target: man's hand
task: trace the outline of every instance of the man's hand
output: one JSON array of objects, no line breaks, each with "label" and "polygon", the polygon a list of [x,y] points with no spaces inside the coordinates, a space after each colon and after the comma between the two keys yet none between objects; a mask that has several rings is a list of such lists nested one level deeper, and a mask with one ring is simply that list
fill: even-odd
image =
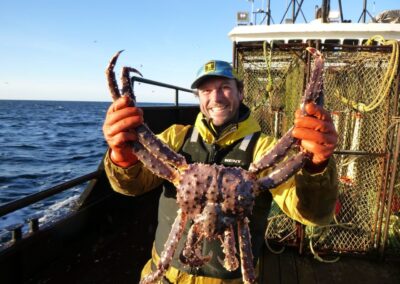
[{"label": "man's hand", "polygon": [[305,106],[305,110],[308,116],[302,116],[300,109],[296,111],[293,133],[294,137],[301,140],[301,146],[307,151],[313,154],[310,163],[306,164],[306,169],[317,172],[325,168],[329,159],[332,155],[338,140],[338,136],[331,117],[329,113],[320,106],[310,103]]},{"label": "man's hand", "polygon": [[112,104],[108,109],[103,127],[103,134],[110,148],[110,159],[118,166],[126,168],[136,163],[138,159],[134,154],[128,142],[131,142],[137,140],[137,136],[134,130],[135,128],[143,123],[143,111],[139,108],[131,106],[132,100],[128,97],[121,97]]}]

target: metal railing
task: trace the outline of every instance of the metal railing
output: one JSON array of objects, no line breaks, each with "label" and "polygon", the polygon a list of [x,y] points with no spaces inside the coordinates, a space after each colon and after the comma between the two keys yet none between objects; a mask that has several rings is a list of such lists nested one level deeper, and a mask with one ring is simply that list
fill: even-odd
[{"label": "metal railing", "polygon": [[142,77],[132,76],[131,79],[132,88],[134,88],[134,84],[135,82],[139,82],[152,85],[166,88],[175,90],[175,107],[178,107],[179,105],[179,91],[187,92],[195,94],[194,93],[196,92],[193,90],[181,87],[174,85],[164,83],[148,79]]},{"label": "metal railing", "polygon": [[98,170],[79,177],[66,182],[47,189],[10,202],[0,206],[0,217],[8,214],[25,207],[33,204],[44,199],[55,195],[73,187],[79,185],[83,183],[99,177],[102,171]]}]

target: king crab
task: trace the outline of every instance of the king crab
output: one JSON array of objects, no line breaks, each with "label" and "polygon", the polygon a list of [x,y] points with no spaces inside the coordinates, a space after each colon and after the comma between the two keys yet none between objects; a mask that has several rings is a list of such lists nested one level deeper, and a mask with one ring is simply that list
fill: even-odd
[{"label": "king crab", "polygon": [[[241,268],[243,283],[255,283],[256,279],[251,246],[251,238],[248,218],[252,213],[255,197],[261,192],[274,188],[287,180],[303,167],[305,160],[311,155],[305,151],[301,151],[281,162],[293,146],[298,144],[298,140],[292,137],[292,128],[279,141],[273,149],[256,162],[251,164],[248,171],[241,168],[199,163],[188,164],[183,156],[175,152],[156,137],[146,124],[142,124],[135,129],[139,139],[131,144],[133,151],[146,168],[158,176],[169,181],[175,185],[177,192],[178,213],[161,254],[156,271],[146,276],[141,280],[140,284],[155,283],[164,275],[169,266],[187,222],[192,220],[185,245],[180,255],[180,260],[183,264],[198,268],[211,259],[212,254],[205,256],[201,254],[202,240],[220,239],[225,256],[221,263],[229,272],[238,269],[239,262],[236,256],[234,225],[237,224]],[[322,88],[322,76],[324,59],[321,53],[314,48],[306,48],[314,56],[314,63],[309,82],[303,95],[301,107],[305,116],[304,105],[311,102],[316,103]],[[106,74],[110,91],[114,101],[121,96],[113,70],[121,50],[112,57],[106,70]],[[139,71],[130,67],[122,67],[122,96],[130,96],[135,103],[135,98],[130,81],[129,73],[134,72],[141,75]],[[268,168],[272,168],[269,174],[263,178],[257,179],[257,173]]]}]

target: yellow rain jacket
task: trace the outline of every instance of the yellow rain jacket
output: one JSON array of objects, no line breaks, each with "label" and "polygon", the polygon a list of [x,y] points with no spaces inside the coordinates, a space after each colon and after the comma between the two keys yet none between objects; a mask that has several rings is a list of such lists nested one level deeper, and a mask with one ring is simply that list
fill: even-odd
[{"label": "yellow rain jacket", "polygon": [[[312,174],[303,169],[288,181],[275,188],[270,190],[273,199],[286,214],[293,219],[305,225],[320,225],[327,224],[332,220],[337,193],[337,180],[335,162],[331,159],[328,165],[322,173]],[[139,162],[129,168],[121,168],[112,163],[107,154],[104,162],[106,172],[112,187],[117,192],[132,196],[139,195],[154,189],[162,183],[162,179],[154,175]],[[198,131],[205,143],[212,144],[217,144],[221,147],[225,147],[252,133],[260,131],[260,127],[258,123],[251,115],[246,119],[225,129],[217,139],[203,117],[202,113],[199,113],[194,126]],[[172,283],[202,283],[206,284],[241,283],[241,278],[226,280],[201,276],[196,276],[180,271],[171,265],[166,274],[167,279]],[[183,145],[187,132],[192,126],[173,125],[157,136],[174,150],[178,151]],[[277,141],[273,138],[262,134],[255,145],[253,153],[253,161],[257,160],[270,150]],[[151,262],[157,263],[160,252],[153,249],[152,259],[147,263],[142,272],[143,276],[151,272]]]}]

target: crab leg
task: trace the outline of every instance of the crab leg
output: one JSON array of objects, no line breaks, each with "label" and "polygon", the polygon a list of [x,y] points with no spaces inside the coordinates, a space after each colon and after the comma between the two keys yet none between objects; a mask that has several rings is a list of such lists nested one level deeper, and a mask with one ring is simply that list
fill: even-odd
[{"label": "crab leg", "polygon": [[[142,124],[135,129],[138,135],[139,141],[154,155],[159,158],[174,165],[179,166],[186,165],[185,158],[181,155],[173,151],[158,138],[154,134],[148,127],[146,124]],[[136,102],[135,96],[130,82],[129,73],[134,72],[141,74],[136,69],[129,67],[124,67],[122,71],[122,79],[121,77],[123,95],[131,97],[133,100],[133,104],[137,103]],[[119,55],[117,52],[117,58]]]},{"label": "crab leg", "polygon": [[158,176],[167,180],[173,183],[175,182],[176,174],[174,169],[167,164],[164,163],[159,160],[142,145],[138,142],[131,142],[131,146],[135,154],[144,165],[145,167]]},{"label": "crab leg", "polygon": [[[170,167],[164,164],[159,161],[145,148],[141,144],[137,142],[133,142],[132,147],[135,153],[142,162],[153,172],[159,176],[172,181],[174,177],[174,170]],[[121,97],[121,95],[115,77],[114,69],[117,59],[119,55],[123,50],[121,50],[114,55],[111,60],[106,70],[106,75],[110,92],[114,101]],[[127,77],[129,78],[129,72],[135,72],[141,75],[140,72],[133,68],[123,67],[123,75],[124,73],[123,80]],[[126,93],[133,93],[128,80],[128,84],[124,82],[123,94],[126,95]]]},{"label": "crab leg", "polygon": [[302,98],[301,107],[304,115],[305,113],[304,108],[307,103],[313,102],[322,105],[323,103],[322,84],[323,86],[323,77],[324,61],[322,53],[318,50],[312,47],[307,47],[306,50],[311,53],[314,58],[314,63],[311,72],[310,79],[306,87],[305,92]]},{"label": "crab leg", "polygon": [[161,278],[169,267],[171,261],[179,241],[181,239],[187,220],[187,215],[180,210],[178,210],[178,214],[175,220],[170,233],[166,242],[164,246],[164,251],[161,253],[160,260],[157,265],[157,270],[150,274],[145,276],[140,282],[140,284],[144,284],[157,283]]},{"label": "crab leg", "polygon": [[239,264],[238,260],[236,256],[237,251],[236,250],[236,246],[234,233],[232,224],[229,227],[225,229],[224,234],[223,240],[221,240],[224,255],[225,255],[224,261],[220,260],[219,260],[226,270],[230,271],[234,271],[238,268]]},{"label": "crab leg", "polygon": [[253,260],[253,255],[251,247],[251,239],[250,230],[248,226],[248,222],[247,216],[245,219],[238,221],[238,235],[240,252],[241,260],[241,264],[242,278],[244,283],[247,284],[251,283],[255,283],[256,280],[255,271]]},{"label": "crab leg", "polygon": [[121,74],[122,90],[122,96],[127,96],[131,97],[134,102],[136,102],[136,98],[133,91],[132,86],[130,82],[130,77],[129,75],[131,72],[139,74],[142,78],[143,76],[137,69],[130,67],[123,67],[122,70]]},{"label": "crab leg", "polygon": [[180,255],[180,260],[183,264],[188,265],[191,267],[199,267],[208,262],[211,258],[213,253],[204,257],[201,252],[202,248],[203,241],[203,235],[201,235],[200,229],[201,229],[198,223],[194,223],[189,230],[188,235],[185,246]]},{"label": "crab leg", "polygon": [[[322,85],[324,62],[323,56],[321,52],[314,48],[308,46],[307,50],[315,59],[311,72],[310,79],[302,96],[301,107],[303,115],[306,115],[304,108],[306,104],[311,102],[321,104],[323,103],[322,92]],[[272,150],[256,162],[251,164],[249,168],[249,171],[257,173],[261,170],[269,168],[281,161],[286,155],[292,146],[299,142],[298,140],[292,137],[292,132],[293,128],[291,128],[277,143]],[[309,154],[304,153],[295,158],[285,162],[278,170],[270,174],[262,183],[264,189],[271,188],[280,184],[285,181],[304,165],[304,159],[309,158]]]},{"label": "crab leg", "polygon": [[119,51],[114,55],[110,61],[110,62],[106,69],[106,76],[109,88],[113,101],[114,101],[121,97],[115,75],[114,70],[115,65],[118,57],[121,52],[123,52],[123,50]]},{"label": "crab leg", "polygon": [[290,149],[293,144],[298,141],[292,135],[292,127],[277,143],[273,149],[260,159],[254,163],[250,164],[249,171],[256,173],[260,171],[271,167],[281,161],[285,157],[287,153]]},{"label": "crab leg", "polygon": [[142,124],[135,129],[139,139],[139,142],[143,144],[153,155],[167,163],[171,164],[176,167],[186,167],[186,162],[185,157],[175,152],[171,149],[165,144],[150,130],[146,124]]},{"label": "crab leg", "polygon": [[[135,129],[138,135],[139,141],[144,147],[134,146],[133,148],[142,152],[147,149],[155,159],[151,161],[142,160],[140,157],[144,158],[151,157],[148,153],[143,154],[135,152],[143,163],[153,165],[154,168],[163,167],[161,162],[156,159],[160,159],[171,164],[176,167],[185,166],[186,164],[185,158],[181,155],[174,152],[159,139],[154,134],[144,123]],[[118,58],[122,50],[113,56],[106,70],[106,74],[109,87],[113,100],[115,100],[121,97],[115,77],[114,68]],[[130,82],[129,73],[134,72],[143,75],[137,70],[130,67],[124,67],[122,70],[122,92],[123,96],[130,96],[133,100],[133,104],[135,104],[135,97]],[[139,142],[133,142],[133,145],[137,144]],[[169,179],[173,177],[170,175]]]},{"label": "crab leg", "polygon": [[286,181],[298,171],[302,168],[309,154],[305,152],[300,152],[295,155],[289,158],[280,164],[278,165],[277,169],[274,170],[265,177],[259,179],[257,182],[259,186],[260,190],[267,190],[278,186]]}]

